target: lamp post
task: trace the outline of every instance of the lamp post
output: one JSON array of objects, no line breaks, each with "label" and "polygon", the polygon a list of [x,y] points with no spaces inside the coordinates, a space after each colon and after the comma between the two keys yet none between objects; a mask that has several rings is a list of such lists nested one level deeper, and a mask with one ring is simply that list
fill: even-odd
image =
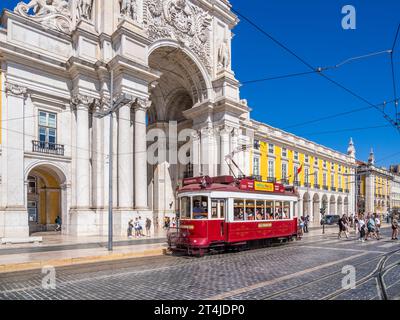
[{"label": "lamp post", "polygon": [[[108,110],[104,112],[97,112],[93,115],[100,119],[110,115],[109,130],[109,190],[108,213],[108,250],[111,251],[113,250],[113,113],[117,111],[122,106],[133,102],[133,97],[128,94],[124,94],[120,96],[117,101],[114,101],[114,72],[112,69],[110,72],[111,79],[110,88],[110,105]],[[123,119],[127,121],[129,119]]]}]

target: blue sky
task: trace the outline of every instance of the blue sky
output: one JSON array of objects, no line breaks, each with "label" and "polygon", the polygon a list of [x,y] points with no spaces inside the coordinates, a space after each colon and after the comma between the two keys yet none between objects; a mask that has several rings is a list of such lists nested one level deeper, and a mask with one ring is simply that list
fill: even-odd
[{"label": "blue sky", "polygon": [[[397,27],[400,22],[400,1],[390,0],[302,0],[254,0],[250,1],[238,0],[231,0],[234,9],[252,20],[315,67],[335,65],[349,58],[392,48]],[[366,107],[367,105],[316,74],[244,85],[241,89],[241,97],[247,99],[252,110],[252,118],[286,130],[345,153],[349,138],[353,136],[359,160],[367,160],[371,146],[375,151],[378,166],[387,166],[392,163],[400,163],[400,133],[392,127],[381,127],[388,124],[378,111],[371,109],[328,120],[300,126],[294,126],[308,121],[358,108]],[[233,40],[232,57],[233,68],[238,79],[243,82],[256,79],[308,71],[309,69],[243,20],[234,30],[235,36]],[[372,57],[347,64],[338,69],[329,70],[326,74],[374,104],[393,100],[393,94],[389,54]],[[343,5],[353,5],[356,9],[356,30],[343,30],[341,24],[343,16],[341,12]],[[394,56],[398,93],[400,93],[400,38],[399,38]],[[1,5],[12,9],[18,1],[10,0]],[[394,117],[394,108],[392,104],[387,106],[387,112]],[[351,128],[365,128],[362,130],[331,132]]]}]

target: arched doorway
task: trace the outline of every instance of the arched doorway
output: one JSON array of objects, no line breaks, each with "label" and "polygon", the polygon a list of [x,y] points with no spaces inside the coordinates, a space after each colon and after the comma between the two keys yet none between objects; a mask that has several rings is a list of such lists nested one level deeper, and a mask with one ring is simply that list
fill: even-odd
[{"label": "arched doorway", "polygon": [[310,196],[308,192],[306,192],[303,196],[303,212],[302,216],[305,216],[310,215],[310,206],[311,200]]},{"label": "arched doorway", "polygon": [[62,186],[65,182],[65,177],[60,170],[50,165],[38,165],[29,171],[27,178],[27,205],[29,228],[29,233],[31,234],[37,232],[54,231],[56,227],[55,221],[57,217],[63,218],[62,193]]},{"label": "arched doorway", "polygon": [[334,215],[336,214],[336,200],[334,195],[331,195],[329,205],[329,214]]},{"label": "arched doorway", "polygon": [[316,192],[313,197],[313,222],[316,222],[320,214],[320,199],[318,194]]},{"label": "arched doorway", "polygon": [[348,215],[349,215],[349,202],[348,197],[345,197],[344,202],[344,213]]},{"label": "arched doorway", "polygon": [[343,213],[343,204],[341,196],[339,196],[337,200],[337,214],[341,216]]},{"label": "arched doorway", "polygon": [[[165,145],[165,157],[159,158],[156,164],[149,165],[148,175],[149,191],[149,207],[153,211],[155,221],[162,221],[165,215],[174,216],[178,205],[176,201],[176,191],[183,178],[193,176],[196,172],[196,168],[192,165],[193,161],[186,163],[180,163],[177,158],[173,159],[170,158],[169,148],[173,147],[179,150],[188,141],[178,141],[178,136],[184,129],[193,129],[193,121],[185,116],[186,111],[208,99],[211,85],[207,83],[207,78],[201,66],[190,53],[170,42],[165,45],[150,48],[149,66],[160,73],[160,77],[156,82],[151,84],[149,89],[151,104],[148,113],[147,131],[156,130],[162,132]],[[185,154],[188,159],[194,155],[188,149]],[[160,146],[159,136],[155,141]],[[160,154],[160,148],[154,152]]]}]

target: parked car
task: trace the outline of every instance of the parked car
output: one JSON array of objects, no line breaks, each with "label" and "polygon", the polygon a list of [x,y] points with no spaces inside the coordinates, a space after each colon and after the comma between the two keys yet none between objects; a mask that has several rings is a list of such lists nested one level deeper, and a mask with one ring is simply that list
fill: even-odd
[{"label": "parked car", "polygon": [[338,223],[340,219],[340,216],[338,215],[324,215],[324,216],[321,220],[321,225],[325,224],[326,225],[333,225]]}]

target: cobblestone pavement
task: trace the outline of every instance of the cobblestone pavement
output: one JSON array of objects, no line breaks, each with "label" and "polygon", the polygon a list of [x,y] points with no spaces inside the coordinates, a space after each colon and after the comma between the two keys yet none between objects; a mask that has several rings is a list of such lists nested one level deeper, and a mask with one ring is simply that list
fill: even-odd
[{"label": "cobblestone pavement", "polygon": [[[276,299],[280,300],[299,299],[383,299],[383,294],[379,282],[378,271],[383,270],[383,282],[391,299],[400,297],[400,280],[399,253],[388,254],[400,249],[400,243],[391,241],[389,235],[389,230],[384,230],[384,240],[372,240],[362,243],[353,237],[349,239],[337,239],[334,234],[312,236],[299,241],[273,247],[240,252],[215,255],[198,258],[169,256],[153,257],[69,267],[56,268],[56,289],[43,289],[42,284],[43,275],[40,271],[34,271],[4,274],[0,274],[0,299],[152,299],[222,299],[255,300]],[[345,280],[348,274],[341,272],[350,266],[355,268],[355,288],[344,290],[341,283],[348,284]]]}]

